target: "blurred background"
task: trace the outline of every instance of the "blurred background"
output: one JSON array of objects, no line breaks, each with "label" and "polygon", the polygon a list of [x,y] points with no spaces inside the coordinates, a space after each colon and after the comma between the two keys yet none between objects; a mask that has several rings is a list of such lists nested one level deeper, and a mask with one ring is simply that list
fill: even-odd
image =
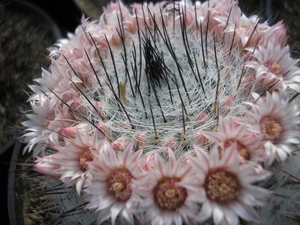
[{"label": "blurred background", "polygon": [[1,0],[0,3],[0,171],[1,185],[0,195],[2,215],[0,224],[6,225],[14,223],[9,223],[7,201],[7,193],[13,188],[8,186],[8,174],[14,174],[15,170],[10,162],[14,147],[22,147],[15,145],[16,139],[22,132],[21,121],[24,121],[25,117],[23,112],[29,109],[27,102],[28,96],[26,92],[30,91],[27,85],[32,83],[32,80],[41,75],[41,67],[47,68],[49,63],[47,58],[48,52],[47,48],[55,43],[55,41],[63,36],[68,32],[74,31],[75,27],[79,24],[82,13],[73,0],[56,1],[46,0],[23,0],[18,1],[6,0]]},{"label": "blurred background", "polygon": [[[61,1],[45,0],[0,0],[0,172],[1,183],[0,198],[1,209],[7,209],[7,190],[10,190],[11,186],[8,189],[8,173],[15,173],[14,160],[11,164],[11,159],[13,151],[16,147],[16,143],[18,138],[22,133],[22,129],[21,122],[25,120],[24,114],[29,108],[27,101],[28,96],[26,93],[31,91],[26,85],[31,84],[33,79],[40,76],[42,67],[47,68],[49,64],[47,48],[54,44],[58,38],[65,37],[68,32],[74,32],[75,28],[79,25],[82,14],[93,19],[97,19],[108,1],[104,0],[65,0]],[[300,0],[240,0],[239,3],[245,15],[260,14],[264,20],[268,19],[269,23],[271,24],[284,19],[288,30],[289,38],[293,57],[299,58],[300,47],[299,23],[300,25]],[[9,225],[8,210],[2,211],[1,225]],[[123,2],[127,4],[136,2],[132,0],[124,0]],[[23,147],[19,144],[17,147]]]}]

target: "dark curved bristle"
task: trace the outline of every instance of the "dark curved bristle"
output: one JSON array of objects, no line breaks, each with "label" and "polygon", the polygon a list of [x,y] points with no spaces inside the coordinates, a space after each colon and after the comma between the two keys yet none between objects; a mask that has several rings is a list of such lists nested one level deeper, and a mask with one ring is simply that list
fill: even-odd
[{"label": "dark curved bristle", "polygon": [[193,53],[196,69],[200,85],[203,92],[205,98],[206,98],[206,94],[204,86],[201,78],[201,74],[200,74],[197,61],[196,57],[195,52]]},{"label": "dark curved bristle", "polygon": [[153,125],[154,132],[155,136],[155,139],[158,139],[158,135],[156,127],[155,119],[153,114],[152,107],[150,100],[149,99],[149,104],[151,116],[152,121]]},{"label": "dark curved bristle", "polygon": [[[257,28],[260,23],[260,21],[258,21],[255,25],[248,39],[248,40],[245,45],[247,45],[250,40],[251,40],[253,36],[255,31],[256,31]],[[255,51],[256,47],[256,45],[254,49]]]},{"label": "dark curved bristle", "polygon": [[89,62],[89,64],[90,64],[94,74],[100,87],[102,88],[102,85],[100,81],[96,71],[91,61],[89,56],[88,55],[88,54],[84,48],[84,51]]},{"label": "dark curved bristle", "polygon": [[[185,20],[186,16],[186,12],[182,10],[181,14],[182,14],[180,21],[180,25],[181,29],[182,38],[188,63],[196,81],[199,85],[199,81],[196,75],[194,68],[194,63],[191,57],[191,52],[189,44],[189,42],[188,38],[186,25]],[[186,11],[186,6],[185,9]],[[195,57],[195,54],[194,55]]]},{"label": "dark curved bristle", "polygon": [[[139,71],[137,78],[137,82],[138,80],[137,84],[139,87],[141,80],[142,72],[142,68],[143,62],[142,58],[143,57],[139,57]],[[142,54],[142,48],[141,33],[140,29],[137,29],[138,40],[139,48],[139,55],[141,56]],[[137,27],[139,27],[139,22],[137,16],[136,19]],[[135,49],[135,45],[134,48],[135,52],[136,51]],[[136,62],[135,60],[135,64],[136,66]]]},{"label": "dark curved bristle", "polygon": [[[210,10],[208,10],[208,15],[206,27],[205,36],[205,48],[206,52],[205,52],[206,54],[206,58],[208,55],[208,33],[209,29],[210,15]],[[209,1],[208,2],[209,4]]]},{"label": "dark curved bristle", "polygon": [[236,26],[235,24],[233,35],[230,46],[229,52],[229,56],[230,58],[231,54],[233,47],[234,42],[236,33]]},{"label": "dark curved bristle", "polygon": [[182,110],[182,119],[183,131],[182,136],[183,134],[183,140],[186,141],[186,129],[185,118],[184,109],[182,105],[181,104],[182,108],[181,106]]},{"label": "dark curved bristle", "polygon": [[[226,22],[224,29],[225,31],[229,23],[229,21],[232,11],[233,6],[231,6],[228,16]],[[224,40],[225,34],[226,34],[224,31],[222,39]]]},{"label": "dark curved bristle", "polygon": [[205,68],[206,70],[207,66],[206,62],[205,53],[208,51],[204,51],[204,47],[203,32],[202,24],[200,21],[200,31],[201,47],[202,56],[203,64],[203,68]]},{"label": "dark curved bristle", "polygon": [[239,90],[243,76],[244,76],[245,71],[246,67],[245,69],[245,64],[244,62],[242,69],[242,70],[238,83],[236,90],[236,92]]},{"label": "dark curved bristle", "polygon": [[[146,120],[148,118],[146,109],[142,93],[141,92],[137,76],[138,76],[136,55],[136,49],[134,44],[133,42],[133,47],[134,49],[132,53],[133,57],[134,67],[131,61],[131,66],[133,73],[133,77],[136,85],[135,86],[135,90],[136,88],[135,92],[138,92],[138,96],[140,97],[144,112],[145,112],[145,116]],[[140,58],[142,58],[141,56]]]},{"label": "dark curved bristle", "polygon": [[293,101],[295,99],[300,95],[300,93],[296,93],[292,95],[289,100],[289,103]]},{"label": "dark curved bristle", "polygon": [[[126,79],[124,84],[126,85],[127,81],[127,79],[128,79],[130,87],[130,88],[133,98],[137,98],[135,96],[135,94],[133,86],[131,79],[131,77],[129,73],[129,68],[127,66],[127,61],[124,55],[122,54],[121,53],[122,60],[125,65],[126,65],[125,67]],[[121,92],[122,96],[121,100],[122,99],[126,97],[125,96],[124,97],[122,93]]]},{"label": "dark curved bristle", "polygon": [[[120,93],[119,78],[118,73],[116,67],[114,56],[110,43],[106,35],[104,35],[105,38],[109,49],[110,55],[112,62],[112,64],[114,69],[114,73],[116,80],[118,93],[118,97],[120,100]],[[111,83],[111,88],[113,88],[112,84]]]},{"label": "dark curved bristle", "polygon": [[118,103],[118,107],[121,108],[128,120],[131,125],[132,129],[135,129],[135,127],[132,122],[128,113],[124,105],[120,99],[120,97],[119,99],[112,87],[107,83],[106,83],[108,87],[109,87]]},{"label": "dark curved bristle", "polygon": [[215,40],[215,36],[213,37],[214,45],[214,54],[216,66],[217,72],[217,78],[216,89],[215,98],[214,107],[212,111],[216,113],[218,110],[217,111],[218,105],[218,98],[219,94],[220,78],[220,72],[218,62],[217,53]]},{"label": "dark curved bristle", "polygon": [[70,79],[71,82],[82,95],[88,102],[93,109],[94,109],[97,114],[99,114],[98,110],[97,109],[91,101],[89,97],[75,84],[76,83],[71,80],[73,79]]}]

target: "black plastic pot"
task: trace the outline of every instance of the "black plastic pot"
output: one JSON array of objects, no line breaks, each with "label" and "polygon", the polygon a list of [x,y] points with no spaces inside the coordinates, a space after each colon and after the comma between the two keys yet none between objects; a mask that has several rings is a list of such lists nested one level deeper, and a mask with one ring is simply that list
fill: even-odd
[{"label": "black plastic pot", "polygon": [[13,150],[14,150],[15,143],[14,141],[10,141],[4,146],[0,149],[0,168],[1,172],[0,174],[1,180],[0,199],[2,199],[1,203],[0,204],[1,208],[3,211],[1,221],[1,223],[5,224],[9,224],[9,218],[8,214],[12,211],[8,209],[8,202],[12,200],[8,200],[8,195],[12,194],[7,192],[10,192],[7,190],[11,190],[11,187],[8,187],[8,178],[10,174],[10,171],[14,171],[14,169],[12,170],[10,169],[11,165],[10,163]]},{"label": "black plastic pot", "polygon": [[[23,149],[25,145],[21,143],[16,140],[11,140],[4,145],[0,149],[1,189],[1,209],[5,211],[1,215],[3,216],[0,223],[4,225],[8,224],[13,225],[20,225],[24,224],[23,220],[22,209],[22,202],[20,196],[17,196],[16,189],[16,184],[18,184],[17,176],[18,170],[18,163],[22,163],[24,160],[24,156],[22,154]],[[32,17],[36,18],[36,23],[40,23],[47,26],[47,30],[50,30],[49,35],[51,35],[52,43],[48,43],[48,45],[54,44],[56,40],[62,38],[62,35],[59,27],[54,21],[47,13],[37,6],[26,1],[13,0],[11,1],[7,1],[4,6],[4,10],[15,11],[16,13],[21,12]],[[26,35],[30,37],[31,34],[19,34],[22,35]],[[24,24],[21,20],[19,24]],[[45,49],[50,46],[44,46]],[[44,57],[41,53],[41,57]],[[9,111],[13,109],[7,109]],[[7,198],[7,201],[3,200]],[[24,88],[26,86],[24,83]],[[21,80],[18,82],[22,82]]]},{"label": "black plastic pot", "polygon": [[16,214],[16,201],[15,194],[16,170],[19,156],[24,146],[20,143],[16,142],[8,149],[13,152],[12,153],[10,165],[9,169],[8,182],[7,202],[8,204],[8,212],[10,225],[15,225],[19,224],[18,221]]}]

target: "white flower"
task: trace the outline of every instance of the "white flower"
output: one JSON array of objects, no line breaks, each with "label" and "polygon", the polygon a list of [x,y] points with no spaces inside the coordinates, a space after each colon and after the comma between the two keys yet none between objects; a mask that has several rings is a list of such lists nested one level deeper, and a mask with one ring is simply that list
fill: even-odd
[{"label": "white flower", "polygon": [[141,155],[142,149],[134,153],[132,150],[132,144],[129,144],[123,152],[116,152],[108,142],[103,142],[99,152],[95,156],[95,160],[87,163],[91,169],[92,179],[88,182],[86,186],[84,199],[88,201],[87,209],[95,209],[97,216],[97,225],[110,218],[113,225],[115,223],[118,215],[132,225],[134,223],[133,216],[137,206],[133,204],[133,199],[139,198],[137,195],[136,191],[132,184],[133,180],[136,180],[142,174],[142,170],[138,167],[138,161]]},{"label": "white flower", "polygon": [[198,185],[199,189],[197,188],[197,182],[195,182],[191,166],[188,164],[182,164],[183,158],[176,159],[173,151],[169,148],[169,160],[166,161],[154,151],[153,167],[147,171],[148,173],[148,177],[143,183],[136,180],[134,182],[135,187],[142,198],[135,199],[139,206],[138,211],[144,213],[144,222],[150,221],[154,225],[169,225],[173,224],[180,225],[183,223],[191,224],[194,220],[198,209],[195,199],[199,196],[197,192],[202,188]]},{"label": "white flower", "polygon": [[[90,171],[87,162],[93,161],[95,152],[98,152],[102,143],[98,139],[98,135],[96,130],[91,136],[86,129],[83,133],[78,130],[73,138],[65,138],[64,145],[54,145],[52,149],[57,150],[53,154],[37,160],[36,170],[40,172],[50,176],[55,175],[55,177],[60,179],[67,187],[71,186],[75,187],[79,196],[85,181],[90,175]],[[52,166],[56,170],[46,170],[47,167],[51,168]]]},{"label": "white flower", "polygon": [[254,221],[260,223],[259,217],[252,207],[257,206],[262,206],[265,202],[265,198],[269,196],[270,192],[262,188],[252,185],[253,183],[267,178],[271,173],[262,169],[261,166],[254,162],[250,162],[245,164],[240,164],[238,153],[236,149],[236,144],[234,143],[220,156],[218,147],[216,144],[208,153],[202,149],[196,146],[194,147],[197,155],[197,157],[191,156],[190,161],[194,168],[196,177],[200,180],[201,185],[198,190],[202,192],[202,198],[198,199],[199,203],[202,203],[201,211],[198,216],[198,221],[204,221],[212,216],[215,224],[227,224],[234,225],[239,224],[239,217],[247,221]]},{"label": "white flower", "polygon": [[249,116],[249,129],[253,132],[260,134],[262,134],[265,148],[270,153],[270,164],[275,157],[279,161],[284,161],[292,152],[296,150],[293,144],[299,144],[300,142],[299,137],[300,133],[299,129],[300,119],[299,115],[300,113],[297,106],[289,106],[289,100],[283,95],[276,92],[271,93],[267,92],[266,97],[262,97],[257,94],[253,94],[254,99],[254,103],[248,102],[247,105],[251,106],[251,110],[247,111],[247,115]]},{"label": "white flower", "polygon": [[231,117],[226,120],[222,117],[219,118],[218,130],[217,132],[213,131],[203,132],[201,133],[207,137],[207,138],[215,143],[222,149],[225,151],[229,147],[234,143],[236,144],[236,148],[239,154],[240,161],[242,162],[251,161],[262,162],[267,159],[267,155],[263,147],[264,142],[262,140],[262,136],[259,134],[250,131],[247,127],[247,120],[244,120],[240,125],[239,118],[235,118]]},{"label": "white flower", "polygon": [[269,41],[266,47],[259,45],[257,49],[255,48],[248,48],[248,51],[253,52],[253,56],[256,60],[251,60],[246,62],[245,66],[254,69],[256,73],[256,79],[260,84],[264,90],[268,89],[273,90],[277,90],[282,91],[289,87],[290,88],[298,92],[300,91],[300,74],[297,65],[298,60],[291,58],[290,53],[289,46],[281,47],[281,45],[276,45]]}]

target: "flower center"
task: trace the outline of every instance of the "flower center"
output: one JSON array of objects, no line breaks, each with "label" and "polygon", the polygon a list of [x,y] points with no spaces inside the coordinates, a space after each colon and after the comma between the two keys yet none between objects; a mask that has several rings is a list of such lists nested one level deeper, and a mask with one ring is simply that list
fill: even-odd
[{"label": "flower center", "polygon": [[187,196],[187,192],[185,188],[178,185],[178,182],[181,180],[178,178],[164,177],[159,181],[154,189],[154,200],[157,204],[158,206],[164,210],[170,210],[174,211],[181,207],[184,203]]},{"label": "flower center", "polygon": [[[250,160],[250,154],[246,147],[238,141],[236,141],[236,147],[238,152],[240,156],[244,158],[246,160]],[[227,140],[226,142],[225,140],[224,147],[225,149],[229,147],[233,144],[233,141],[231,140]]]},{"label": "flower center", "polygon": [[130,198],[132,193],[131,186],[131,180],[133,177],[131,173],[126,169],[119,169],[111,174],[107,181],[108,183],[109,189],[108,187],[108,192],[112,195],[119,201],[126,201]]},{"label": "flower center", "polygon": [[230,172],[221,170],[217,170],[215,171],[209,172],[209,173],[206,178],[205,182],[204,187],[205,188],[207,197],[211,200],[215,201],[219,203],[223,203],[229,201],[236,200],[239,194],[240,184],[238,179],[235,175]]},{"label": "flower center", "polygon": [[270,72],[275,74],[276,73],[280,70],[281,67],[280,66],[277,62],[275,62],[270,66],[268,68]]},{"label": "flower center", "polygon": [[44,127],[47,128],[50,124],[50,122],[54,120],[55,117],[53,113],[52,115],[47,118],[44,123]]},{"label": "flower center", "polygon": [[245,148],[239,148],[238,149],[237,148],[239,155],[245,159],[246,160],[250,160],[250,155],[247,149]]},{"label": "flower center", "polygon": [[240,25],[242,26],[241,27],[245,29],[248,29],[248,24],[244,23]]},{"label": "flower center", "polygon": [[265,138],[270,139],[274,139],[278,137],[282,130],[281,125],[277,123],[271,118],[265,118],[261,120],[260,125],[261,131]]},{"label": "flower center", "polygon": [[91,152],[91,151],[87,149],[87,150],[84,151],[83,154],[81,154],[79,158],[79,162],[81,167],[81,170],[84,172],[88,170],[88,164],[87,166],[86,162],[92,161],[94,157]]}]

